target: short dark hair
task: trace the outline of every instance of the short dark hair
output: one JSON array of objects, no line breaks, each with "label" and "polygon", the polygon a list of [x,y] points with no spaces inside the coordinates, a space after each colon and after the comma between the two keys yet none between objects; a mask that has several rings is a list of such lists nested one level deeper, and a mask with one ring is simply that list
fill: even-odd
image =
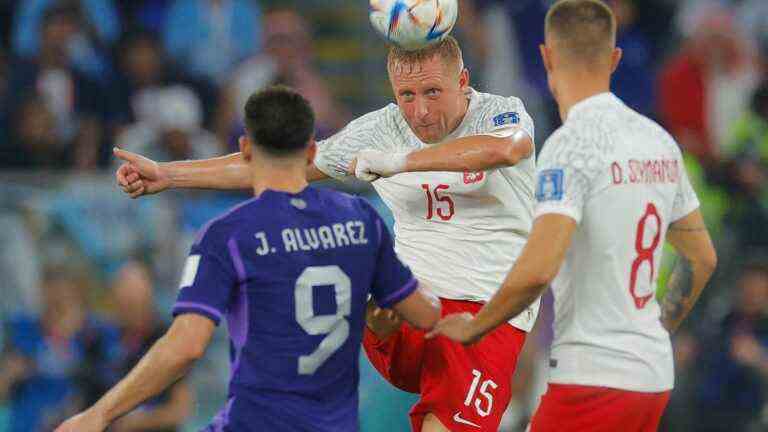
[{"label": "short dark hair", "polygon": [[248,133],[253,143],[270,154],[276,156],[287,156],[305,149],[313,135],[315,118],[313,111],[308,101],[296,91],[286,86],[270,86],[251,95],[245,105],[245,125]]},{"label": "short dark hair", "polygon": [[557,45],[562,48],[568,57],[575,60],[582,60],[586,63],[593,63],[612,51],[615,46],[617,25],[615,17],[611,9],[602,0],[560,0],[551,7],[547,14],[545,22],[545,33],[554,38]]}]

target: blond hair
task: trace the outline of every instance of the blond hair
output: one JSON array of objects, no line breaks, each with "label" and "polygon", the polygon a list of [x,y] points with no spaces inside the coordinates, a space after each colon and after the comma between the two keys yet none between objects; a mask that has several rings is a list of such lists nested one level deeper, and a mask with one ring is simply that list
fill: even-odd
[{"label": "blond hair", "polygon": [[463,58],[460,46],[457,40],[449,35],[440,41],[422,48],[414,50],[408,50],[394,45],[390,48],[387,60],[387,69],[390,74],[403,68],[414,69],[424,62],[436,57],[442,59],[445,65],[450,67],[455,66],[458,74],[464,69]]},{"label": "blond hair", "polygon": [[560,0],[548,10],[545,22],[545,32],[547,36],[552,38],[553,42],[569,60],[582,63],[591,64],[602,61],[612,52],[616,42],[616,19],[611,9],[602,0]]}]

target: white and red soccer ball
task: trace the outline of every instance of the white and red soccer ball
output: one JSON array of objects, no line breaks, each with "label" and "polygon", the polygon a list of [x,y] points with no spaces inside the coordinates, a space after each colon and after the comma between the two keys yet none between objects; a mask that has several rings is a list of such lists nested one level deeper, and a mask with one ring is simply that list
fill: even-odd
[{"label": "white and red soccer ball", "polygon": [[458,0],[370,0],[371,11],[370,18],[373,27],[390,42],[408,50],[415,50],[439,41],[449,34],[455,24],[458,14]]}]

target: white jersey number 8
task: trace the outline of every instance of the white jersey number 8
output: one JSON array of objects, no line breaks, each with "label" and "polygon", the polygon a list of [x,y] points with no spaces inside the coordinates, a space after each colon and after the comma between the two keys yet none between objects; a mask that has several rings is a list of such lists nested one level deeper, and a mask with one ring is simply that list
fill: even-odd
[{"label": "white jersey number 8", "polygon": [[[295,287],[295,311],[297,323],[310,335],[328,334],[310,355],[298,357],[298,374],[303,375],[313,375],[323,363],[344,344],[349,335],[350,327],[347,317],[351,314],[351,280],[339,267],[335,266],[321,266],[307,267],[297,279]],[[313,306],[313,287],[333,285],[337,308],[336,313],[331,315],[316,315]]]}]

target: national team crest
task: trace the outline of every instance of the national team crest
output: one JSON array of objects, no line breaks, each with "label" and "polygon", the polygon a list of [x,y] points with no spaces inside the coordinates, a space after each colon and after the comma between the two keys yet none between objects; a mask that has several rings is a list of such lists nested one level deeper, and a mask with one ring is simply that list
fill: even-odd
[{"label": "national team crest", "polygon": [[497,127],[505,125],[511,125],[518,124],[520,120],[518,112],[507,112],[498,115],[493,118],[494,127]]},{"label": "national team crest", "polygon": [[470,184],[477,183],[483,180],[485,176],[485,172],[483,171],[475,172],[471,172],[465,171],[463,174],[463,180],[464,184]]},{"label": "national team crest", "polygon": [[549,169],[540,172],[536,192],[536,197],[539,202],[548,201],[558,201],[562,199],[563,195],[563,180],[564,174],[562,169]]}]

